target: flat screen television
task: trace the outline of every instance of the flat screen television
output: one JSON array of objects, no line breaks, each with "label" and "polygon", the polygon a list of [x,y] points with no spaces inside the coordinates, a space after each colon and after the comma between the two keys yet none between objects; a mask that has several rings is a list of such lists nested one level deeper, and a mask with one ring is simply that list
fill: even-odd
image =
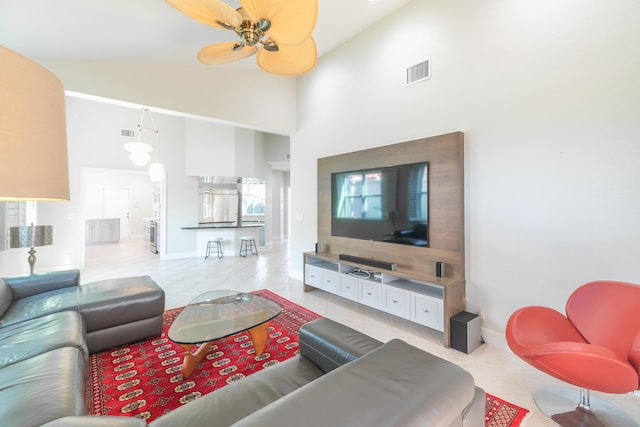
[{"label": "flat screen television", "polygon": [[331,175],[331,235],[336,236],[409,245],[420,247],[428,247],[428,161],[387,167],[381,167],[333,173]]}]

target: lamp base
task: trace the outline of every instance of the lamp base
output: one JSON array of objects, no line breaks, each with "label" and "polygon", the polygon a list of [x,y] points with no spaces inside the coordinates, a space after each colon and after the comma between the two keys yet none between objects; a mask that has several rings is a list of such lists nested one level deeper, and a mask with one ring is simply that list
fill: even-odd
[{"label": "lamp base", "polygon": [[28,257],[28,261],[30,268],[30,275],[33,275],[34,273],[34,269],[36,258],[35,254],[36,252],[33,246],[32,248],[28,251],[29,255]]},{"label": "lamp base", "polygon": [[536,404],[545,415],[563,427],[640,427],[637,421],[616,407],[598,398],[590,398],[587,391],[580,392],[576,390],[565,389],[558,387],[547,387],[536,392],[534,396]]}]

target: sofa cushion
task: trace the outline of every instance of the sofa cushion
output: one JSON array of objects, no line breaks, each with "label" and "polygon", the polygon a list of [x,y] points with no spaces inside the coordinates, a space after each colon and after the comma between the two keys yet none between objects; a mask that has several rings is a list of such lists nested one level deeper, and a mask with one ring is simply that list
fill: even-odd
[{"label": "sofa cushion", "polygon": [[86,406],[84,398],[86,375],[86,365],[84,356],[81,351],[73,347],[64,347],[41,354],[5,367],[0,368],[0,419],[3,427],[25,427],[40,426],[45,423],[66,416],[87,414]]},{"label": "sofa cushion", "polygon": [[13,302],[13,293],[11,288],[7,285],[3,279],[0,279],[0,318],[4,314]]},{"label": "sofa cushion", "polygon": [[365,354],[379,347],[382,343],[347,326],[326,318],[319,318],[302,326],[299,333],[300,343],[300,354],[316,363],[324,372],[328,372]]},{"label": "sofa cushion", "polygon": [[4,279],[9,286],[13,289],[14,299],[18,299],[27,297],[44,292],[52,291],[58,289],[69,287],[74,287],[79,285],[79,279],[80,275],[79,270],[69,270],[49,272],[42,274],[33,274],[25,276],[10,277]]},{"label": "sofa cushion", "polygon": [[0,368],[46,352],[60,347],[74,347],[80,350],[84,356],[88,358],[88,353],[85,339],[84,326],[81,315],[74,311],[63,311],[0,328]]},{"label": "sofa cushion", "polygon": [[[233,427],[301,425],[308,427],[342,426],[359,427],[382,426],[388,427],[409,426],[451,426],[475,397],[474,381],[471,375],[461,368],[445,360],[414,347],[400,340],[394,339],[369,353],[331,372],[290,394],[240,420]],[[469,425],[483,426],[483,416],[476,420],[469,420]]]},{"label": "sofa cushion", "polygon": [[296,356],[279,364],[266,368],[243,379],[216,390],[165,415],[150,423],[150,427],[169,427],[178,426],[201,427],[227,427],[239,420],[322,376],[323,372],[313,363],[304,357]]},{"label": "sofa cushion", "polygon": [[0,328],[13,324],[43,316],[49,314],[69,310],[78,310],[77,290],[78,286],[72,286],[40,293],[14,300],[12,304],[0,319]]}]

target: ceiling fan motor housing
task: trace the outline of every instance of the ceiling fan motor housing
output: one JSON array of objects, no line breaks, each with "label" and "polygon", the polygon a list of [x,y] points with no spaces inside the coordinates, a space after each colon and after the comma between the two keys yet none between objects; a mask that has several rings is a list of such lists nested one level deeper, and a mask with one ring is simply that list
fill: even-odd
[{"label": "ceiling fan motor housing", "polygon": [[[245,45],[253,46],[259,43],[264,35],[269,30],[271,26],[271,22],[266,19],[260,19],[254,23],[249,20],[244,20],[241,25],[235,30],[241,37]],[[262,43],[267,45],[267,42]],[[272,44],[274,42],[269,42]],[[277,45],[276,48],[277,51]]]}]

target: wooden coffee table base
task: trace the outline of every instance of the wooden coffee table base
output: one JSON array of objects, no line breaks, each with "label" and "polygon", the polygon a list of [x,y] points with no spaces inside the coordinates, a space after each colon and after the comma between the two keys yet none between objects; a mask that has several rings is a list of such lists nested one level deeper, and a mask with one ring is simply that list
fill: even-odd
[{"label": "wooden coffee table base", "polygon": [[[215,341],[210,341],[199,345],[199,347],[196,351],[192,353],[191,350],[196,344],[181,344],[185,351],[184,356],[182,370],[181,372],[183,380],[188,378],[201,360],[206,354],[211,346],[214,345]],[[267,338],[269,321],[248,330],[254,346],[256,356],[261,356],[264,350]]]}]

